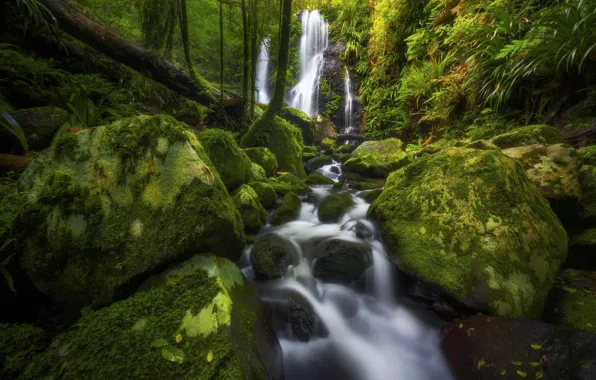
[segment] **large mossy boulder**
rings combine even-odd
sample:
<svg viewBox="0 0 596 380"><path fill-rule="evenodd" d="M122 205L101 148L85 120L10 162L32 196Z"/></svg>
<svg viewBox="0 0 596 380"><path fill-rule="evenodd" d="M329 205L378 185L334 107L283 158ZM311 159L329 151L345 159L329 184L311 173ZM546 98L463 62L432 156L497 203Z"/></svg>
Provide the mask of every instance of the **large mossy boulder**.
<svg viewBox="0 0 596 380"><path fill-rule="evenodd" d="M299 129L280 117L276 117L272 119L261 117L254 123L243 137L241 141L241 146L245 148L260 147L266 147L275 155L278 165L278 170L282 172L287 172L294 173L300 178L306 177L302 164L302 158L303 142L302 133Z"/></svg>
<svg viewBox="0 0 596 380"><path fill-rule="evenodd" d="M274 189L269 183L263 182L252 182L248 184L256 193L261 204L264 208L269 209L273 207L277 204L278 198L277 194Z"/></svg>
<svg viewBox="0 0 596 380"><path fill-rule="evenodd" d="M284 119L300 129L304 140L304 144L309 145L313 144L316 131L316 126L315 121L302 111L298 109L290 107L285 107L282 116Z"/></svg>
<svg viewBox="0 0 596 380"><path fill-rule="evenodd" d="M567 253L567 234L539 191L527 177L521 164L498 151L463 148L451 148L435 154L419 158L409 165L391 174L382 193L369 210L369 217L379 221L382 234L390 255L402 270L439 287L468 306L498 315L522 318L539 318L549 291L553 285L556 274Z"/></svg>
<svg viewBox="0 0 596 380"><path fill-rule="evenodd" d="M299 196L292 192L288 192L284 197L282 203L275 211L271 219L271 225L281 225L297 219L300 214L301 204Z"/></svg>
<svg viewBox="0 0 596 380"><path fill-rule="evenodd" d="M252 162L245 152L239 148L233 136L230 132L215 128L211 128L199 134L200 141L219 174L227 189L231 191L252 180Z"/></svg>
<svg viewBox="0 0 596 380"><path fill-rule="evenodd" d="M333 185L335 182L331 179L319 173L312 173L310 174L309 174L305 181L306 184L311 185Z"/></svg>
<svg viewBox="0 0 596 380"><path fill-rule="evenodd" d="M560 144L564 142L563 136L555 129L547 125L532 125L518 128L504 134L502 134L492 138L491 142L500 148L503 149L514 147L538 144Z"/></svg>
<svg viewBox="0 0 596 380"><path fill-rule="evenodd" d="M258 196L254 189L248 185L243 185L231 194L234 204L239 211L246 229L256 231L266 224L267 220L267 213L261 204Z"/></svg>
<svg viewBox="0 0 596 380"><path fill-rule="evenodd" d="M366 269L372 265L372 253L370 245L357 242L338 239L333 239L322 244L324 248L316 254L313 266L313 275L317 278L325 282L339 283L347 285L356 281L362 276Z"/></svg>
<svg viewBox="0 0 596 380"><path fill-rule="evenodd" d="M386 177L392 172L409 163L411 157L404 151L404 145L401 140L394 138L378 141L368 141L363 143L352 153L351 157L344 163L344 167L349 171L372 177Z"/></svg>
<svg viewBox="0 0 596 380"><path fill-rule="evenodd" d="M259 165L253 162L251 166L250 182L254 182L252 181L262 182L267 181L267 175L265 170Z"/></svg>
<svg viewBox="0 0 596 380"><path fill-rule="evenodd" d="M354 202L350 194L346 193L338 193L336 194L330 194L321 200L318 210L318 218L323 223L335 223L340 221L347 212L354 204Z"/></svg>
<svg viewBox="0 0 596 380"><path fill-rule="evenodd" d="M257 279L266 280L276 279L282 277L289 265L293 263L292 243L281 236L274 233L268 233L259 237L251 251L250 257L254 273Z"/></svg>
<svg viewBox="0 0 596 380"><path fill-rule="evenodd" d="M50 343L48 334L40 328L27 324L0 324L0 379L16 379L35 356L44 351Z"/></svg>
<svg viewBox="0 0 596 380"><path fill-rule="evenodd" d="M115 379L149 378L242 379L282 379L281 349L269 323L264 308L253 289L245 280L240 270L231 262L224 258L197 255L175 268L146 282L140 291L128 299L117 302L106 308L84 315L77 324L58 336L46 352L34 358L24 374L24 378Z"/></svg>
<svg viewBox="0 0 596 380"><path fill-rule="evenodd" d="M264 169L268 177L272 176L277 172L278 166L277 160L275 156L268 148L260 147L254 148L248 148L244 149L245 152L251 160L255 163L259 165Z"/></svg>
<svg viewBox="0 0 596 380"><path fill-rule="evenodd" d="M294 192L300 195L303 195L311 191L309 188L302 180L291 174L282 174L281 176L275 177L270 178L268 182L274 189L277 193L283 196L289 192Z"/></svg>
<svg viewBox="0 0 596 380"><path fill-rule="evenodd" d="M99 306L108 304L125 295L147 274L173 261L182 259L198 249L206 249L234 260L240 256L245 239L242 220L211 161L194 132L169 116L141 116L122 120L114 123L61 136L51 148L41 153L21 177L21 185L28 197L28 203L21 216L18 227L27 235L22 255L22 263L37 288L57 301L76 306L90 305Z"/></svg>

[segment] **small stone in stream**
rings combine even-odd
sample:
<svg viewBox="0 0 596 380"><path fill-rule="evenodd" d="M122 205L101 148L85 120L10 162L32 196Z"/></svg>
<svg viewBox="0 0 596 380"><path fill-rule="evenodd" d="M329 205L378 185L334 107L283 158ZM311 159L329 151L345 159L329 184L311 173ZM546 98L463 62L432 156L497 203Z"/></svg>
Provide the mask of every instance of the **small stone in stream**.
<svg viewBox="0 0 596 380"><path fill-rule="evenodd" d="M333 163L333 159L329 156L327 156L323 155L323 156L316 157L307 161L304 165L304 167L307 173L312 173L326 165L330 165Z"/></svg>
<svg viewBox="0 0 596 380"><path fill-rule="evenodd" d="M331 172L336 174L340 174L340 170L339 167L335 166L333 166L329 169L330 171Z"/></svg>
<svg viewBox="0 0 596 380"><path fill-rule="evenodd" d="M432 303L432 309L438 317L446 321L451 321L458 318L462 318L462 314L456 310L453 305L448 302L444 300L437 300Z"/></svg>
<svg viewBox="0 0 596 380"><path fill-rule="evenodd" d="M282 203L275 211L271 219L271 225L281 225L294 220L298 218L300 213L301 203L299 197L295 193L291 192L284 196Z"/></svg>
<svg viewBox="0 0 596 380"><path fill-rule="evenodd" d="M256 242L250 254L251 263L257 279L275 279L280 278L292 262L291 245L287 240L276 234L272 233L268 233L259 237Z"/></svg>
<svg viewBox="0 0 596 380"><path fill-rule="evenodd" d="M353 205L354 203L351 196L346 193L341 193L337 194L333 194L329 195L322 200L318 210L318 216L320 221L324 223L333 223L338 222Z"/></svg>
<svg viewBox="0 0 596 380"><path fill-rule="evenodd" d="M380 196L383 191L383 189L373 189L375 190L362 191L362 192L358 194L358 197L363 199L369 203L373 202Z"/></svg>
<svg viewBox="0 0 596 380"><path fill-rule="evenodd" d="M334 183L334 181L320 173L315 172L308 175L305 181L306 184L311 185L330 185Z"/></svg>
<svg viewBox="0 0 596 380"><path fill-rule="evenodd" d="M360 243L338 239L334 239L322 247L322 252L316 253L316 259L313 266L313 275L323 281L335 283L348 284L357 281L364 272L372 263L372 254L370 246Z"/></svg>
<svg viewBox="0 0 596 380"><path fill-rule="evenodd" d="M305 342L309 341L314 331L316 322L315 318L311 312L298 303L297 303L290 299L289 304L289 317L290 327L293 334L299 341Z"/></svg>
<svg viewBox="0 0 596 380"><path fill-rule="evenodd" d="M343 188L344 184L344 182L337 182L333 184L332 188L338 190L336 189L340 189Z"/></svg>
<svg viewBox="0 0 596 380"><path fill-rule="evenodd" d="M350 181L357 182L361 180L362 178L361 174L349 172L345 172L341 174L338 179L340 181Z"/></svg>
<svg viewBox="0 0 596 380"><path fill-rule="evenodd" d="M362 221L358 221L350 230L354 232L359 239L366 240L370 240L373 236L374 235L372 229L363 222Z"/></svg>

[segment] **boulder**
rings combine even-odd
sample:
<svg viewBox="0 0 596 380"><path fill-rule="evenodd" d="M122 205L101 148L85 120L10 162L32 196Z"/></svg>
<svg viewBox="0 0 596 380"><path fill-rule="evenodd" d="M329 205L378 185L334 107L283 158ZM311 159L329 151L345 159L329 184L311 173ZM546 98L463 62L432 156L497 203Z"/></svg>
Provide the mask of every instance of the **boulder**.
<svg viewBox="0 0 596 380"><path fill-rule="evenodd" d="M311 185L333 185L335 182L331 179L319 173L312 173L307 176L307 177L305 181L306 184Z"/></svg>
<svg viewBox="0 0 596 380"><path fill-rule="evenodd" d="M322 156L316 157L309 160L304 164L305 169L307 173L312 173L316 171L318 169L326 165L330 165L333 163L333 159L328 156L324 155Z"/></svg>
<svg viewBox="0 0 596 380"><path fill-rule="evenodd" d="M0 324L0 378L5 379L17 379L22 372L35 356L44 351L50 344L49 336L40 328L27 324Z"/></svg>
<svg viewBox="0 0 596 380"><path fill-rule="evenodd" d="M386 177L392 172L408 164L411 160L410 156L404 150L403 144L399 139L393 138L379 141L368 141L359 146L352 154L351 158L344 163L345 168L349 171L361 174L370 177Z"/></svg>
<svg viewBox="0 0 596 380"><path fill-rule="evenodd" d="M241 146L245 148L258 147L267 147L275 155L278 165L278 170L282 172L289 172L294 173L300 178L306 177L302 164L302 159L303 141L302 132L297 128L280 117L276 117L271 120L265 117L261 117L254 123L243 137L241 141Z"/></svg>
<svg viewBox="0 0 596 380"><path fill-rule="evenodd" d="M359 193L358 192L358 197L364 199L367 203L372 203L382 194L383 190L384 189L374 189L372 190L363 191Z"/></svg>
<svg viewBox="0 0 596 380"><path fill-rule="evenodd" d="M289 192L294 192L300 195L304 195L310 191L309 187L301 180L295 176L291 174L282 174L279 176L270 178L268 182L274 189L277 193L283 196Z"/></svg>
<svg viewBox="0 0 596 380"><path fill-rule="evenodd" d="M28 203L23 210L18 227L27 237L22 255L22 263L36 287L56 301L79 307L86 305L103 306L125 295L145 276L158 268L186 257L197 249L208 249L215 253L235 260L241 255L245 240L242 220L211 161L194 132L169 116L140 116L121 120L111 124L62 135L51 148L41 153L21 177L21 186L27 194Z"/></svg>
<svg viewBox="0 0 596 380"><path fill-rule="evenodd" d="M321 148L325 151L334 151L336 147L336 141L333 139L328 137L324 139L323 139L321 143L320 144Z"/></svg>
<svg viewBox="0 0 596 380"><path fill-rule="evenodd" d="M277 172L278 166L277 160L275 156L268 148L260 147L250 148L244 149L245 152L251 160L253 162L259 165L264 169L268 177L272 176Z"/></svg>
<svg viewBox="0 0 596 380"><path fill-rule="evenodd" d="M357 146L353 144L344 144L337 148L337 152L340 153L350 154L351 153L357 148Z"/></svg>
<svg viewBox="0 0 596 380"><path fill-rule="evenodd" d="M316 147L312 145L308 145L310 146L305 146L303 150L303 153L315 153L315 155L318 151L317 147Z"/></svg>
<svg viewBox="0 0 596 380"><path fill-rule="evenodd" d="M259 165L255 163L252 163L251 168L250 179L251 183L252 181L263 182L267 181L267 176L265 170Z"/></svg>
<svg viewBox="0 0 596 380"><path fill-rule="evenodd" d="M581 185L582 193L582 197L578 206L578 215L581 220L595 222L596 220L596 166L588 165L583 165L579 172L579 181Z"/></svg>
<svg viewBox="0 0 596 380"><path fill-rule="evenodd" d="M246 183L251 182L252 172L252 163L250 159L243 150L239 148L233 136L230 132L215 128L211 128L199 134L199 138L201 143L219 174L227 189L231 191Z"/></svg>
<svg viewBox="0 0 596 380"><path fill-rule="evenodd" d="M254 189L248 185L244 185L234 191L231 195L235 206L240 213L245 227L248 230L256 231L266 224L267 220L267 213L261 204L258 196Z"/></svg>
<svg viewBox="0 0 596 380"><path fill-rule="evenodd" d="M254 289L244 279L241 271L231 262L224 258L197 255L175 268L148 281L138 293L125 300L117 302L106 308L84 315L75 326L58 335L48 350L35 358L25 371L24 378L59 378L82 379L99 378L103 379L146 378L184 378L219 379L223 376L236 379L245 378L247 374L258 379L282 379L281 349L262 305Z"/></svg>
<svg viewBox="0 0 596 380"><path fill-rule="evenodd" d="M273 187L269 183L263 182L252 182L248 185L255 191L262 206L267 209L273 208L277 203L278 199L277 195Z"/></svg>
<svg viewBox="0 0 596 380"><path fill-rule="evenodd" d="M321 145L322 141L327 138L334 139L338 136L337 128L329 119L320 115L318 115L314 118L316 131L315 130L314 144Z"/></svg>
<svg viewBox="0 0 596 380"><path fill-rule="evenodd" d="M300 129L304 140L304 144L310 145L313 144L316 131L316 126L314 120L301 110L294 108L289 107L285 107L283 111L282 117L284 119Z"/></svg>
<svg viewBox="0 0 596 380"><path fill-rule="evenodd" d="M282 237L274 233L268 233L259 237L251 251L250 256L251 261L254 272L257 279L261 279L268 280L280 278L285 272L289 265L293 263L293 256L291 243Z"/></svg>
<svg viewBox="0 0 596 380"><path fill-rule="evenodd" d="M583 330L589 330L596 333L596 272L590 271L571 269L567 269L557 277L556 284L551 292L545 309L544 318L547 322Z"/></svg>
<svg viewBox="0 0 596 380"><path fill-rule="evenodd" d="M298 196L292 192L288 192L284 197L282 203L275 211L271 219L271 225L281 225L286 223L292 221L296 220L300 214L301 202Z"/></svg>
<svg viewBox="0 0 596 380"><path fill-rule="evenodd" d="M533 125L517 128L511 131L492 138L490 142L502 149L514 147L541 144L560 144L564 142L563 136L555 129L547 125Z"/></svg>
<svg viewBox="0 0 596 380"><path fill-rule="evenodd" d="M589 165L596 166L596 145L591 146L579 148L577 151L578 155L578 158L582 165Z"/></svg>
<svg viewBox="0 0 596 380"><path fill-rule="evenodd" d="M596 334L586 331L578 331L555 326L537 321L527 321L478 315L465 320L446 323L441 328L441 347L455 377L460 380L472 380L485 379L489 380L512 379L547 379L586 380L596 378Z"/></svg>
<svg viewBox="0 0 596 380"><path fill-rule="evenodd" d="M354 187L358 190L370 190L379 189L383 187L385 183L385 179L378 179L376 180L364 180L356 182L356 183Z"/></svg>
<svg viewBox="0 0 596 380"><path fill-rule="evenodd" d="M569 268L596 270L596 228L592 228L583 231L575 235L570 237L569 246L569 250L565 266Z"/></svg>
<svg viewBox="0 0 596 380"><path fill-rule="evenodd" d="M490 312L497 315L521 318L538 318L560 265L564 262L567 252L567 234L546 201L526 175L520 163L497 151L462 148L452 148L419 158L409 165L391 174L382 193L369 209L369 217L379 221L381 232L392 260L400 265L401 270L438 286L447 293L473 309Z"/></svg>
<svg viewBox="0 0 596 380"><path fill-rule="evenodd" d="M337 194L330 194L321 200L318 210L318 218L323 223L335 223L340 221L347 212L355 203L349 193L339 193Z"/></svg>
<svg viewBox="0 0 596 380"><path fill-rule="evenodd" d="M10 114L20 126L25 134L30 150L42 150L49 147L58 129L69 119L69 115L67 111L61 108L48 106L49 107L40 107L20 110Z"/></svg>
<svg viewBox="0 0 596 380"><path fill-rule="evenodd" d="M303 162L306 162L313 159L313 158L317 157L317 154L315 153L304 152L302 158Z"/></svg>
<svg viewBox="0 0 596 380"><path fill-rule="evenodd" d="M321 244L320 252L315 255L315 259L313 263L313 275L317 278L325 282L348 284L355 282L360 278L366 269L372 265L372 252L370 246L362 243L338 239L334 239Z"/></svg>

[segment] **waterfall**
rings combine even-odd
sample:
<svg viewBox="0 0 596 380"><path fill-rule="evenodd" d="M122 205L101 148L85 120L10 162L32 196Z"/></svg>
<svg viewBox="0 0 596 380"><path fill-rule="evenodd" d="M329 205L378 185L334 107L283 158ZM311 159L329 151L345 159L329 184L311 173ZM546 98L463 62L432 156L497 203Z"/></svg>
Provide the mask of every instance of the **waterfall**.
<svg viewBox="0 0 596 380"><path fill-rule="evenodd" d="M344 80L345 88L345 100L344 123L344 128L342 133L346 134L356 132L353 123L353 112L352 114L353 99L351 89L351 81L348 68L346 66L345 71L345 76Z"/></svg>
<svg viewBox="0 0 596 380"><path fill-rule="evenodd" d="M267 91L268 85L269 55L267 49L270 40L268 36L262 42L260 46L258 59L257 64L256 89L256 100L261 103L266 104L271 100Z"/></svg>
<svg viewBox="0 0 596 380"><path fill-rule="evenodd" d="M323 60L323 52L327 48L329 40L328 33L328 23L324 20L319 12L315 11L304 11L302 14L302 27L303 31L300 42L300 61L301 67L299 83L291 90L291 106L299 109L312 117L318 113L318 103L319 85L321 74L321 68Z"/></svg>

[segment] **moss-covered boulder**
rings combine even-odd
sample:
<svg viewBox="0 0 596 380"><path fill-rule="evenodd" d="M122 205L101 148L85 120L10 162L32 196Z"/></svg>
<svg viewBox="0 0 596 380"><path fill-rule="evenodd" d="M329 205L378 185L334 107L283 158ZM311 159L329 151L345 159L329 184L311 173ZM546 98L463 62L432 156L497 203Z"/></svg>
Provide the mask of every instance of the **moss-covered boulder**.
<svg viewBox="0 0 596 380"><path fill-rule="evenodd" d="M579 161L580 161L582 165L589 165L596 166L596 145L591 145L593 146L583 147L577 150Z"/></svg>
<svg viewBox="0 0 596 380"><path fill-rule="evenodd" d="M261 204L258 196L254 189L248 185L243 185L231 194L234 204L239 211L246 229L256 231L266 224L267 218L267 213Z"/></svg>
<svg viewBox="0 0 596 380"><path fill-rule="evenodd" d="M336 126L327 118L318 114L314 119L315 123L315 130L316 128L314 139L314 143L319 146L325 138L335 139L339 135Z"/></svg>
<svg viewBox="0 0 596 380"><path fill-rule="evenodd" d="M122 120L111 124L64 135L49 149L40 154L21 177L21 186L27 192L28 204L24 209L18 226L27 236L22 256L22 263L36 287L56 301L78 306L92 304L96 306L105 305L126 294L148 273L171 262L184 258L197 249L206 249L235 260L240 256L245 239L242 220L211 161L193 131L168 116L141 116Z"/></svg>
<svg viewBox="0 0 596 380"><path fill-rule="evenodd" d="M282 203L275 211L271 219L271 225L281 225L286 223L297 219L300 213L301 204L299 196L292 192L288 192L284 197Z"/></svg>
<svg viewBox="0 0 596 380"><path fill-rule="evenodd" d="M256 193L261 204L264 208L269 209L273 207L277 204L278 198L277 194L274 189L269 183L263 182L252 182L248 184Z"/></svg>
<svg viewBox="0 0 596 380"><path fill-rule="evenodd" d="M557 279L556 284L550 295L545 312L545 320L555 324L559 324L578 329L596 332L596 272L571 269L566 269Z"/></svg>
<svg viewBox="0 0 596 380"><path fill-rule="evenodd" d="M291 174L282 174L281 176L275 177L270 178L268 182L273 188L277 193L283 196L289 192L294 192L300 195L304 195L310 191L309 187L301 180L295 176Z"/></svg>
<svg viewBox="0 0 596 380"><path fill-rule="evenodd" d="M46 352L36 357L26 370L24 378L114 379L153 378L239 379L244 378L258 379L281 378L281 349L268 322L265 311L256 294L235 265L226 259L213 256L194 256L183 264L147 282L143 290L125 300L117 302L108 307L85 315L77 324L58 336Z"/></svg>
<svg viewBox="0 0 596 380"><path fill-rule="evenodd" d="M321 222L326 223L335 223L340 221L347 212L355 203L349 193L339 193L337 194L330 194L321 200L318 210L318 217Z"/></svg>
<svg viewBox="0 0 596 380"><path fill-rule="evenodd" d="M375 190L371 190L363 191L358 193L358 197L364 199L367 203L372 203L380 196L383 191L383 189L373 189Z"/></svg>
<svg viewBox="0 0 596 380"><path fill-rule="evenodd" d="M555 129L547 125L532 125L530 126L520 127L504 134L499 135L491 139L491 142L500 148L503 149L514 147L538 144L559 144L564 142L563 136Z"/></svg>
<svg viewBox="0 0 596 380"><path fill-rule="evenodd" d="M379 141L368 141L359 146L352 154L351 158L344 163L344 167L349 171L372 177L386 177L392 172L409 163L411 159L409 155L405 152L403 144L400 139L392 138Z"/></svg>
<svg viewBox="0 0 596 380"><path fill-rule="evenodd" d="M245 152L251 160L255 163L259 165L264 169L268 177L272 176L277 172L278 166L277 160L275 156L268 148L260 147L250 148L244 149Z"/></svg>
<svg viewBox="0 0 596 380"><path fill-rule="evenodd" d="M250 179L251 183L253 181L262 182L267 181L267 177L266 172L261 166L255 163L252 163L251 170Z"/></svg>
<svg viewBox="0 0 596 380"><path fill-rule="evenodd" d="M250 257L254 273L257 279L268 280L280 278L285 272L287 268L292 262L292 244L282 237L274 233L269 233L259 237L251 251Z"/></svg>
<svg viewBox="0 0 596 380"><path fill-rule="evenodd" d="M345 144L340 146L335 150L339 153L351 154L357 147L356 145L352 144Z"/></svg>
<svg viewBox="0 0 596 380"><path fill-rule="evenodd" d="M315 121L302 111L298 109L289 107L285 107L283 111L282 116L284 119L300 129L304 140L304 144L310 145L313 144L316 131L316 126Z"/></svg>
<svg viewBox="0 0 596 380"><path fill-rule="evenodd" d="M360 278L366 269L372 265L372 254L370 246L362 243L338 239L334 239L323 243L324 247L320 252L315 255L315 260L313 264L313 275L321 280L325 282L339 283L347 285L356 281Z"/></svg>
<svg viewBox="0 0 596 380"><path fill-rule="evenodd" d="M311 173L316 171L318 169L326 165L330 165L334 162L333 161L332 157L324 155L321 156L312 158L312 159L306 162L305 162L304 166L307 173Z"/></svg>
<svg viewBox="0 0 596 380"><path fill-rule="evenodd" d="M303 162L306 162L318 156L316 153L304 152L303 152L302 158Z"/></svg>
<svg viewBox="0 0 596 380"><path fill-rule="evenodd" d="M320 146L323 150L328 151L333 151L335 150L337 145L336 140L328 137L321 141Z"/></svg>
<svg viewBox="0 0 596 380"><path fill-rule="evenodd" d="M51 142L61 125L68 121L69 115L66 110L56 107L39 107L21 110L10 114L21 127L29 145L29 149L36 150L42 150L50 146Z"/></svg>
<svg viewBox="0 0 596 380"><path fill-rule="evenodd" d="M385 179L370 179L366 180L362 180L357 182L353 187L359 190L368 190L379 189L383 187L385 183Z"/></svg>
<svg viewBox="0 0 596 380"><path fill-rule="evenodd" d="M245 152L239 148L233 136L230 132L215 128L211 128L199 134L200 141L218 172L227 189L231 191L242 185L251 181L252 171L252 162Z"/></svg>
<svg viewBox="0 0 596 380"><path fill-rule="evenodd" d="M303 153L314 153L316 154L318 150L317 147L310 145L309 146L305 146L303 150Z"/></svg>
<svg viewBox="0 0 596 380"><path fill-rule="evenodd" d="M40 328L27 324L0 324L0 379L16 379L36 355L44 351L50 343L48 335Z"/></svg>
<svg viewBox="0 0 596 380"><path fill-rule="evenodd" d="M591 221L596 221L596 166L588 165L583 165L579 172L579 179L582 191L582 196L578 208L578 214L581 219Z"/></svg>
<svg viewBox="0 0 596 380"><path fill-rule="evenodd" d="M503 153L510 157L518 159L526 170L528 176L540 190L540 191L545 198L557 200L569 200L578 201L581 196L581 188L578 176L578 170L577 153L572 147L562 144L554 144L552 145L531 145L504 149Z"/></svg>
<svg viewBox="0 0 596 380"><path fill-rule="evenodd" d="M280 117L276 117L271 120L265 117L261 117L254 123L243 137L241 141L241 146L245 148L258 147L267 147L275 155L278 165L278 170L282 172L287 172L294 173L300 178L305 178L306 174L302 166L302 158L303 142L302 133L299 129Z"/></svg>
<svg viewBox="0 0 596 380"><path fill-rule="evenodd" d="M436 285L470 307L503 316L522 318L539 318L545 301L557 273L567 254L567 237L564 229L538 190L525 174L521 164L498 151L463 148L451 148L435 154L419 158L409 165L391 174L382 193L369 209L369 217L379 221L382 234L390 255L403 271Z"/></svg>
<svg viewBox="0 0 596 380"><path fill-rule="evenodd" d="M569 238L569 250L565 266L569 268L592 270L596 271L596 228L590 228L574 235Z"/></svg>
<svg viewBox="0 0 596 380"><path fill-rule="evenodd" d="M319 173L312 173L306 178L305 183L309 185L333 185L334 183L335 182L331 179Z"/></svg>

